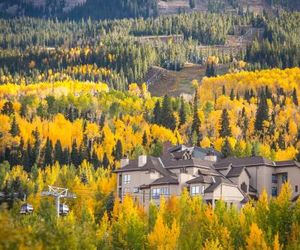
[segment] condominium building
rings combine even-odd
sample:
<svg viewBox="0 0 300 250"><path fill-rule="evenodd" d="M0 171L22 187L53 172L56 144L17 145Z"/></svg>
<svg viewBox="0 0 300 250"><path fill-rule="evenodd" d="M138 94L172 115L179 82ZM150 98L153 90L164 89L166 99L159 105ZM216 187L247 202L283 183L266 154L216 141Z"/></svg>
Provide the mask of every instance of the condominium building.
<svg viewBox="0 0 300 250"><path fill-rule="evenodd" d="M250 197L256 199L264 188L269 195L276 196L280 191L281 187L284 182L289 181L293 189L293 198L295 199L299 196L300 176L300 163L293 161L274 162L261 157L256 157L236 158L232 157L221 159L221 154L213 149L205 149L197 147L188 147L184 145L179 145L168 149L161 157L155 157L143 155L134 160L124 159L121 160L121 167L114 172L118 175L117 188L117 192L121 201L126 194L131 195L142 204L147 207L151 201L158 204L161 196L170 197L171 195L180 196L184 188L188 190L191 196L201 195L204 201L213 205L218 200L222 200L229 205L234 205L240 207L249 200Z"/></svg>

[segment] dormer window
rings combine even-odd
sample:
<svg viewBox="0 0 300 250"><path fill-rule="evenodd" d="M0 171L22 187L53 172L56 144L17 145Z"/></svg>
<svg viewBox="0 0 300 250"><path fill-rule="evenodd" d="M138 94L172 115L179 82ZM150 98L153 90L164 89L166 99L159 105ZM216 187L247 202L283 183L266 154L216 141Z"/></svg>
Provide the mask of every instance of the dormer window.
<svg viewBox="0 0 300 250"><path fill-rule="evenodd" d="M187 173L187 172L186 168L180 168L180 173Z"/></svg>
<svg viewBox="0 0 300 250"><path fill-rule="evenodd" d="M131 180L131 176L129 174L125 174L124 177L124 184L129 184Z"/></svg>

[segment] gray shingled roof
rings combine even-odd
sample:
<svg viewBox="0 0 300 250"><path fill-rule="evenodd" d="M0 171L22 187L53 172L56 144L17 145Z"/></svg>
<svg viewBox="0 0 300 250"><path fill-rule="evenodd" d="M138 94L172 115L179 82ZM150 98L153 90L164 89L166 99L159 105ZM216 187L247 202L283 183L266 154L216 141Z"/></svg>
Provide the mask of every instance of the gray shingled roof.
<svg viewBox="0 0 300 250"><path fill-rule="evenodd" d="M150 184L149 185L149 186L162 185L167 184L165 185L179 184L178 180L169 176L166 176L162 177L156 180Z"/></svg>
<svg viewBox="0 0 300 250"><path fill-rule="evenodd" d="M209 176L201 175L197 177L186 182L188 184L204 183L212 183L212 179L211 176Z"/></svg>
<svg viewBox="0 0 300 250"><path fill-rule="evenodd" d="M203 175L206 175L219 176L222 174L216 170L212 168L208 169L199 169L198 172Z"/></svg>
<svg viewBox="0 0 300 250"><path fill-rule="evenodd" d="M196 146L195 146L193 150L193 156L195 156L195 157L199 155L199 156L201 155L214 155L218 157L219 158L223 157L222 156L222 153L218 151L213 148L209 147L208 148L204 148ZM200 155L199 154L200 152Z"/></svg>
<svg viewBox="0 0 300 250"><path fill-rule="evenodd" d="M243 171L245 167L244 166L241 166L237 167L232 167L226 176L227 177L229 178L234 177L239 177Z"/></svg>
<svg viewBox="0 0 300 250"><path fill-rule="evenodd" d="M205 189L204 193L210 193L214 191L221 183L224 183L233 185L237 186L229 180L223 177L215 177L215 182L210 185L210 186Z"/></svg>
<svg viewBox="0 0 300 250"><path fill-rule="evenodd" d="M245 167L246 166L237 166L239 167L232 166L232 167L228 173L227 173L226 177L228 178L239 177L243 171L244 169L245 171L250 178L250 175L248 171Z"/></svg>
<svg viewBox="0 0 300 250"><path fill-rule="evenodd" d="M300 163L296 161L288 160L290 161L279 161L275 162L276 167L291 167L296 166L300 168Z"/></svg>
<svg viewBox="0 0 300 250"><path fill-rule="evenodd" d="M249 185L249 192L257 193L257 188L256 190L253 186Z"/></svg>
<svg viewBox="0 0 300 250"><path fill-rule="evenodd" d="M155 170L165 176L176 176L176 175L164 167L164 166L160 158L153 157L151 156L147 156L147 161L145 165L140 167L138 167L138 161L137 159L129 161L129 164L121 168L114 171L115 172L119 172L138 171L148 171Z"/></svg>
<svg viewBox="0 0 300 250"><path fill-rule="evenodd" d="M192 167L212 168L213 162L195 158L189 159L176 160L169 157L162 157L161 159L166 168L173 168Z"/></svg>
<svg viewBox="0 0 300 250"><path fill-rule="evenodd" d="M220 162L215 163L214 166L217 169L221 169L228 168L230 164L231 165L236 167L241 166L248 166L246 167L253 166L257 166L264 165L271 166L275 166L275 163L272 161L263 157L259 156L254 156L252 157L237 158L235 157L229 157L219 161Z"/></svg>

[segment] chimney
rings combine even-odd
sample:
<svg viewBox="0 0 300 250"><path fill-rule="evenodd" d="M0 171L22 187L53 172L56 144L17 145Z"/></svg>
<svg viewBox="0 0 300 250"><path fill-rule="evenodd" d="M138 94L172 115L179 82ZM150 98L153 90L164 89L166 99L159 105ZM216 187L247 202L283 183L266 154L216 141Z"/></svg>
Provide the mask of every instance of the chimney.
<svg viewBox="0 0 300 250"><path fill-rule="evenodd" d="M215 155L206 155L204 158L204 160L215 162L217 162L217 156Z"/></svg>
<svg viewBox="0 0 300 250"><path fill-rule="evenodd" d="M147 162L147 156L146 155L142 155L138 157L138 167L140 167L144 166Z"/></svg>
<svg viewBox="0 0 300 250"><path fill-rule="evenodd" d="M120 162L121 164L121 168L122 168L127 165L129 164L129 159L127 158L123 158L123 160L122 158Z"/></svg>

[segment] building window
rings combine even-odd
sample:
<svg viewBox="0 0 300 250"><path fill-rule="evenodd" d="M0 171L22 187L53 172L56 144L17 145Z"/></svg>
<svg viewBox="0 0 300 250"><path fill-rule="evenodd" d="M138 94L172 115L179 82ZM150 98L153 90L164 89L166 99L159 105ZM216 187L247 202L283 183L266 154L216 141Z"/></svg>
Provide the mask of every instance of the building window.
<svg viewBox="0 0 300 250"><path fill-rule="evenodd" d="M120 186L118 194L119 195L119 199L122 200L122 188Z"/></svg>
<svg viewBox="0 0 300 250"><path fill-rule="evenodd" d="M197 195L200 194L200 186L192 186L191 189L191 193L192 197L193 195Z"/></svg>
<svg viewBox="0 0 300 250"><path fill-rule="evenodd" d="M120 174L119 177L119 186L122 186L122 174Z"/></svg>
<svg viewBox="0 0 300 250"><path fill-rule="evenodd" d="M273 174L272 175L272 183L276 184L278 181L278 179L277 175Z"/></svg>
<svg viewBox="0 0 300 250"><path fill-rule="evenodd" d="M241 187L242 191L247 192L248 190L247 184L244 182L241 184Z"/></svg>
<svg viewBox="0 0 300 250"><path fill-rule="evenodd" d="M168 187L164 187L160 188L160 194L163 195L168 196L170 194L169 189Z"/></svg>
<svg viewBox="0 0 300 250"><path fill-rule="evenodd" d="M282 182L284 183L288 181L288 174L286 173L285 172L282 176Z"/></svg>
<svg viewBox="0 0 300 250"><path fill-rule="evenodd" d="M160 197L160 189L158 188L153 188L152 191L152 198L155 199L159 199Z"/></svg>
<svg viewBox="0 0 300 250"><path fill-rule="evenodd" d="M295 191L297 194L298 190L298 185L295 185Z"/></svg>
<svg viewBox="0 0 300 250"><path fill-rule="evenodd" d="M188 172L186 168L180 168L180 173L188 173Z"/></svg>
<svg viewBox="0 0 300 250"><path fill-rule="evenodd" d="M272 187L272 196L277 196L277 187Z"/></svg>
<svg viewBox="0 0 300 250"><path fill-rule="evenodd" d="M131 179L131 176L127 174L125 175L124 176L124 184L129 184Z"/></svg>

